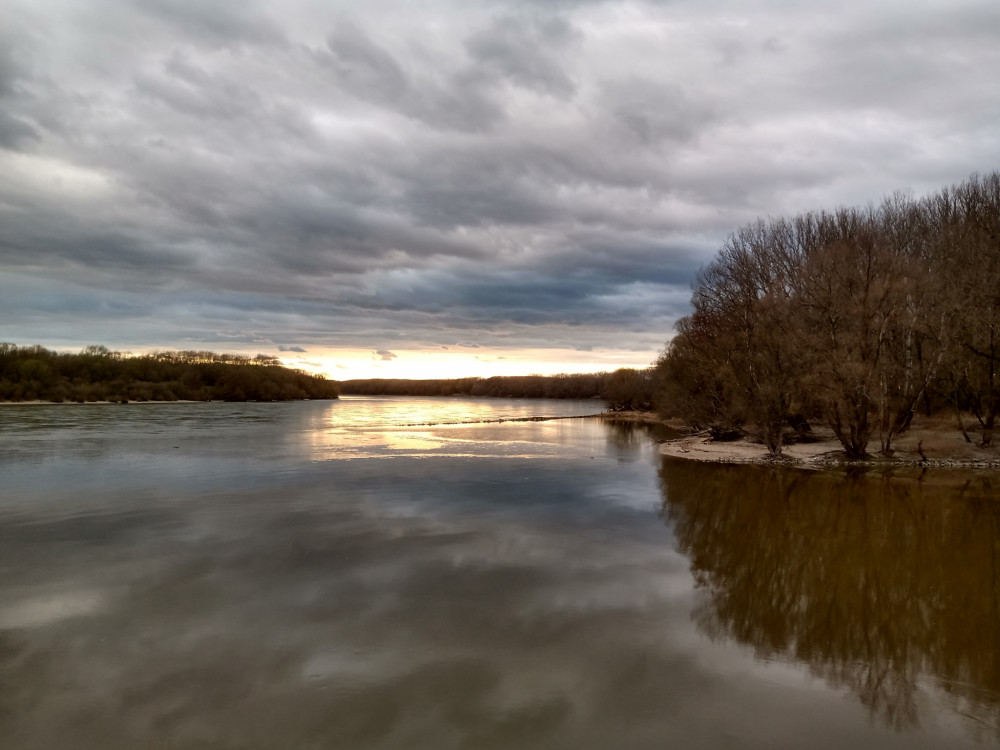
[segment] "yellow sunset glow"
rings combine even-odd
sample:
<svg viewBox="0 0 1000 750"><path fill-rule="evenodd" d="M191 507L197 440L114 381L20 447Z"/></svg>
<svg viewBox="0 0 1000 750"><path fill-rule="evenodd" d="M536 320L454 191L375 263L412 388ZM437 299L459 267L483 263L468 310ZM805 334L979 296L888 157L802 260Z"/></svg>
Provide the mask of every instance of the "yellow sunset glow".
<svg viewBox="0 0 1000 750"><path fill-rule="evenodd" d="M615 350L578 351L569 349L513 350L482 348L446 349L405 349L384 350L380 353L372 350L342 349L313 350L301 355L286 353L280 357L285 365L336 380L377 378L432 379L525 375L534 374L547 375L612 371L621 367L646 368L657 358L657 351L642 352Z"/></svg>

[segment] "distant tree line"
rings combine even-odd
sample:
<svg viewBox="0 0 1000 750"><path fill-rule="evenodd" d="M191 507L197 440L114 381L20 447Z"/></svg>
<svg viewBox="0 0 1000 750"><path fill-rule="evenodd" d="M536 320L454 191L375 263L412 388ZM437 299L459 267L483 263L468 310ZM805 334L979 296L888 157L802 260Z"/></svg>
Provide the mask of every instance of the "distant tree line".
<svg viewBox="0 0 1000 750"><path fill-rule="evenodd" d="M160 352L137 356L111 351L102 346L91 346L75 354L54 352L39 346L20 347L10 343L0 343L0 401L38 400L60 402L214 400L239 401L272 401L338 398L336 383L310 374L283 367L276 358L261 354L253 357L198 351Z"/></svg>
<svg viewBox="0 0 1000 750"><path fill-rule="evenodd" d="M891 454L894 437L907 429L916 410L972 414L979 425L981 444L990 446L1000 408L1000 173L993 171L918 200L897 193L877 205L807 213L791 218L759 220L731 234L714 260L697 276L692 299L694 313L678 322L677 333L656 364L657 400L660 411L721 435L748 431L760 437L772 454L780 454L786 431L807 429L810 421L823 421L833 429L849 457L864 457L874 436L882 453Z"/></svg>
<svg viewBox="0 0 1000 750"><path fill-rule="evenodd" d="M612 410L651 409L654 387L652 370L639 370L623 368L611 373L510 376L479 378L409 380L405 379L369 379L340 381L343 394L415 396L468 396L565 399L605 399Z"/></svg>

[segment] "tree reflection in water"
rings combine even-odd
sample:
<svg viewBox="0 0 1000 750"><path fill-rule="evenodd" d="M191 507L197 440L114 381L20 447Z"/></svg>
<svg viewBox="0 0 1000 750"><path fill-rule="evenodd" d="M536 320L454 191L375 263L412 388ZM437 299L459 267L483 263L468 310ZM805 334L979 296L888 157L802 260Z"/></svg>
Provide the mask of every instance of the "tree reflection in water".
<svg viewBox="0 0 1000 750"><path fill-rule="evenodd" d="M849 688L874 715L897 730L919 724L923 711L938 710L940 704L971 720L974 733L1000 739L1000 502L997 498L997 478L816 472L752 466L726 466L665 458L661 471L665 517L673 524L680 549L689 559L703 597L694 615L699 628L712 638L730 638L752 647L758 659L794 659L834 686Z"/></svg>
<svg viewBox="0 0 1000 750"><path fill-rule="evenodd" d="M641 446L647 445L649 440L658 441L673 440L684 436L685 434L663 424L639 422L634 422L610 418L603 421L606 431L608 442L621 452L635 451Z"/></svg>

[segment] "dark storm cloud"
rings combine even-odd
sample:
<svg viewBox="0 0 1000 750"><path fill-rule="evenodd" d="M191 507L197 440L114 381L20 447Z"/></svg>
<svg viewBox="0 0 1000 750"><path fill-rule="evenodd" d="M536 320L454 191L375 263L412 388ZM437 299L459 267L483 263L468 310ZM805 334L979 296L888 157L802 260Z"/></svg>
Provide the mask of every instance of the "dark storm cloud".
<svg viewBox="0 0 1000 750"><path fill-rule="evenodd" d="M194 260L175 246L169 245L169 237L147 237L145 228L129 226L130 222L102 222L83 213L71 215L66 204L61 212L56 206L46 207L41 200L33 203L12 196L6 204L18 207L8 215L4 224L4 240L0 250L0 262L6 272L25 271L44 271L54 276L71 277L82 283L92 280L104 287L115 284L116 280L125 288L167 283L172 274L187 274L194 270ZM7 197L0 190L0 201Z"/></svg>
<svg viewBox="0 0 1000 750"><path fill-rule="evenodd" d="M691 279L730 232L755 217L874 200L895 189L931 190L1000 164L995 128L1000 107L993 71L1000 67L1000 10L991 1L842 3L835 9L808 3L585 2L398 3L250 2L239 7L186 0L99 0L86 9L35 0L14 0L5 10L0 55L0 338L28 342L95 341L117 313L116 345L241 342L279 352L345 345L371 352L475 342L486 346L657 349L686 309Z"/></svg>
<svg viewBox="0 0 1000 750"><path fill-rule="evenodd" d="M612 84L605 84L600 105L643 145L654 146L667 140L678 141L688 141L694 139L715 119L710 103L698 99L679 85L647 79L637 78L617 81Z"/></svg>
<svg viewBox="0 0 1000 750"><path fill-rule="evenodd" d="M434 127L472 131L489 129L503 117L503 111L466 71L458 70L442 81L429 76L413 80L393 55L379 45L364 29L349 21L340 21L327 40L328 53L317 58L333 71L337 83L354 96L369 103L417 120Z"/></svg>
<svg viewBox="0 0 1000 750"><path fill-rule="evenodd" d="M40 133L35 126L21 116L11 115L10 111L19 107L19 102L23 97L22 82L26 74L24 67L18 59L18 54L23 45L12 28L0 28L0 149L17 149L40 137Z"/></svg>
<svg viewBox="0 0 1000 750"><path fill-rule="evenodd" d="M381 103L396 103L409 94L410 82L402 67L390 53L380 47L357 25L348 21L341 21L328 38L327 44L330 54L329 61L340 82L354 94Z"/></svg>
<svg viewBox="0 0 1000 750"><path fill-rule="evenodd" d="M0 111L0 148L15 149L31 140L37 140L40 136L37 130L25 120L10 116Z"/></svg>
<svg viewBox="0 0 1000 750"><path fill-rule="evenodd" d="M472 35L465 43L469 53L483 68L493 71L517 85L562 98L570 97L577 88L560 63L560 52L580 36L564 18L528 19L506 17L495 21L487 28Z"/></svg>

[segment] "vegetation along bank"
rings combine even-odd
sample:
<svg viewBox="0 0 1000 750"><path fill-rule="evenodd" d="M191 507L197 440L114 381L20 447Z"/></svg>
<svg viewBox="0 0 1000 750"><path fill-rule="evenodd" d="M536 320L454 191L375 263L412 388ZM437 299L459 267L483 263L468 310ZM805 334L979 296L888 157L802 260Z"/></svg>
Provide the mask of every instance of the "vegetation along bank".
<svg viewBox="0 0 1000 750"><path fill-rule="evenodd" d="M655 367L655 401L659 410L717 438L750 435L764 444L771 456L780 456L788 439L809 439L813 425L825 424L850 459L865 459L874 441L883 457L893 456L897 440L918 416L929 419L946 416L967 442L991 448L1000 408L1000 172L993 171L918 200L897 193L877 205L806 213L790 218L759 220L734 232L697 278L692 297L693 314L685 317Z"/></svg>
<svg viewBox="0 0 1000 750"><path fill-rule="evenodd" d="M135 356L110 351L102 346L91 346L76 354L54 352L39 346L20 347L0 342L0 401L44 401L59 402L215 400L238 401L273 401L338 398L338 389L335 382L281 366L277 359L262 354L254 358L205 352L163 352Z"/></svg>

